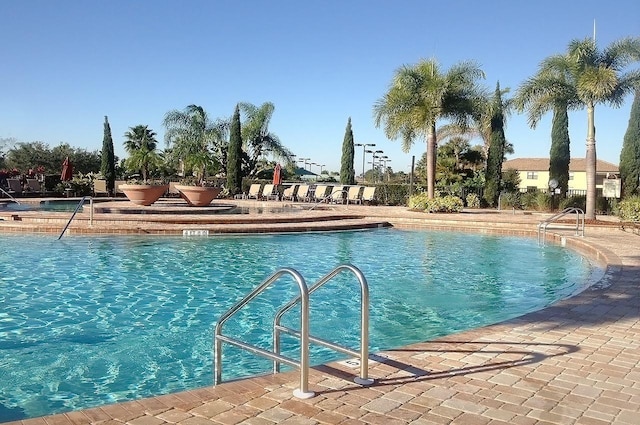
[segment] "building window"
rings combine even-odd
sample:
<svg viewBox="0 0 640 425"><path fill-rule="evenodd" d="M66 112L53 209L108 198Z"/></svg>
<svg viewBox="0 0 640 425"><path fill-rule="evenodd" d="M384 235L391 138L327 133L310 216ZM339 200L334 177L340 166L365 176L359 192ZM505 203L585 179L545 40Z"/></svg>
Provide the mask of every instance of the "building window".
<svg viewBox="0 0 640 425"><path fill-rule="evenodd" d="M527 171L527 179L530 180L537 180L538 176L538 173L533 171L529 171L528 173Z"/></svg>
<svg viewBox="0 0 640 425"><path fill-rule="evenodd" d="M569 175L569 180L574 180L574 173L570 172Z"/></svg>

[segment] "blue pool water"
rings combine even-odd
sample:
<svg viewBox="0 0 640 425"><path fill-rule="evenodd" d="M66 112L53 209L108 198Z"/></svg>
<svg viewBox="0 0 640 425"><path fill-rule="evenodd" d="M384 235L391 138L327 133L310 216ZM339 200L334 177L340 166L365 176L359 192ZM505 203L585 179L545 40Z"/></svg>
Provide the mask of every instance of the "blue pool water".
<svg viewBox="0 0 640 425"><path fill-rule="evenodd" d="M14 420L212 385L212 340L214 323L222 313L277 269L289 266L299 271L310 285L342 262L360 267L369 282L371 297L370 351L392 348L508 319L541 308L582 290L596 270L580 255L557 246L540 247L530 239L440 232L381 229L372 231L206 238L158 237L68 237L58 241L53 237L3 235L0 250L0 422ZM345 274L312 296L310 317L312 334L358 347L359 289L352 275ZM265 292L226 325L225 332L270 349L272 313L296 293L296 286L291 278ZM224 379L269 371L270 362L225 346ZM340 358L324 349L312 349L311 360L316 364ZM288 341L285 353L295 357L295 346ZM290 326L298 322L295 311L288 318Z"/></svg>

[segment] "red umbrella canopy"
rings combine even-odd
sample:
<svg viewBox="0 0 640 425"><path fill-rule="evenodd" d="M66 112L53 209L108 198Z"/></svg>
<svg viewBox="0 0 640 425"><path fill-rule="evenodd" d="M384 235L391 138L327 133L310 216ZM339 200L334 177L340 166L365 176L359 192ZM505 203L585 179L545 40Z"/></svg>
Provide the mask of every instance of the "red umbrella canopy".
<svg viewBox="0 0 640 425"><path fill-rule="evenodd" d="M282 184L282 181L281 168L280 164L276 164L273 175L273 183L274 185L278 185Z"/></svg>
<svg viewBox="0 0 640 425"><path fill-rule="evenodd" d="M73 174L73 167L69 159L69 157L66 157L64 161L62 166L61 179L63 181L68 181L72 180Z"/></svg>

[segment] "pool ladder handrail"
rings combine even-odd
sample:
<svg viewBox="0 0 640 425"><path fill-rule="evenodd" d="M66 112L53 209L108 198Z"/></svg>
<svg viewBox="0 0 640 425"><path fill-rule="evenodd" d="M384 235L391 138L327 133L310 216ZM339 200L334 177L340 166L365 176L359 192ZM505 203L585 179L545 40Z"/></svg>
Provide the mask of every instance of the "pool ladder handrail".
<svg viewBox="0 0 640 425"><path fill-rule="evenodd" d="M92 225L93 219L93 198L90 196L84 196L80 201L60 234L57 240L60 240L66 231L79 210L83 205L87 197L90 201L90 225Z"/></svg>
<svg viewBox="0 0 640 425"><path fill-rule="evenodd" d="M549 225L554 222L569 214L575 213L576 215L575 236L579 236L584 237L585 231L585 215L583 210L579 208L575 207L569 207L542 221L538 225L538 242L544 244L546 240L546 230Z"/></svg>
<svg viewBox="0 0 640 425"><path fill-rule="evenodd" d="M309 210L310 211L314 209L319 205L332 198L335 193L342 192L345 196L347 206L349 202L348 195L348 189L341 188L343 189L338 189L333 191L328 195L317 201L316 202Z"/></svg>
<svg viewBox="0 0 640 425"><path fill-rule="evenodd" d="M0 191L10 198L13 201L19 205L22 204L16 199L9 193L1 187L0 186Z"/></svg>
<svg viewBox="0 0 640 425"><path fill-rule="evenodd" d="M215 326L214 339L214 386L222 382L222 346L224 342L258 355L268 358L274 362L274 373L279 372L281 362L300 369L300 387L293 392L295 397L303 399L314 397L315 393L308 390L309 365L309 341L313 342L343 353L359 356L361 365L361 373L354 381L361 385L371 385L374 381L368 378L368 342L369 298L368 285L362 272L353 265L344 264L337 267L309 288L300 273L291 268L283 268L278 270L222 315ZM361 348L359 353L346 347L309 335L309 295L317 290L343 270L349 270L355 274L361 286ZM222 334L222 329L226 321L258 295L283 276L287 274L291 275L298 285L300 294L282 307L276 314L274 318L274 348L272 352L256 346ZM280 335L281 331L300 338L300 360L298 361L280 354ZM299 303L301 304L300 313L300 331L295 330L281 325L280 320L284 314Z"/></svg>

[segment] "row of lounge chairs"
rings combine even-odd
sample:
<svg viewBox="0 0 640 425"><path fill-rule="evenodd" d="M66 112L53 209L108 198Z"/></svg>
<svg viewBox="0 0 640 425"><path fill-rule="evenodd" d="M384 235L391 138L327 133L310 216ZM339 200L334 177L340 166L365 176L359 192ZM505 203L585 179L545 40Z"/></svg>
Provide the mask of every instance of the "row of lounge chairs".
<svg viewBox="0 0 640 425"><path fill-rule="evenodd" d="M324 185L292 184L288 186L280 193L278 185L269 184L265 184L263 188L261 184L252 184L248 192L243 197L247 199L266 200L286 200L304 202L351 203L361 204L364 202L372 202L374 199L376 187L370 186L364 186Z"/></svg>
<svg viewBox="0 0 640 425"><path fill-rule="evenodd" d="M3 190L10 195L14 196L18 196L27 193L34 193L38 194L42 192L42 187L41 182L36 179L27 178L26 183L24 186L20 179L14 178L6 178L7 185Z"/></svg>

